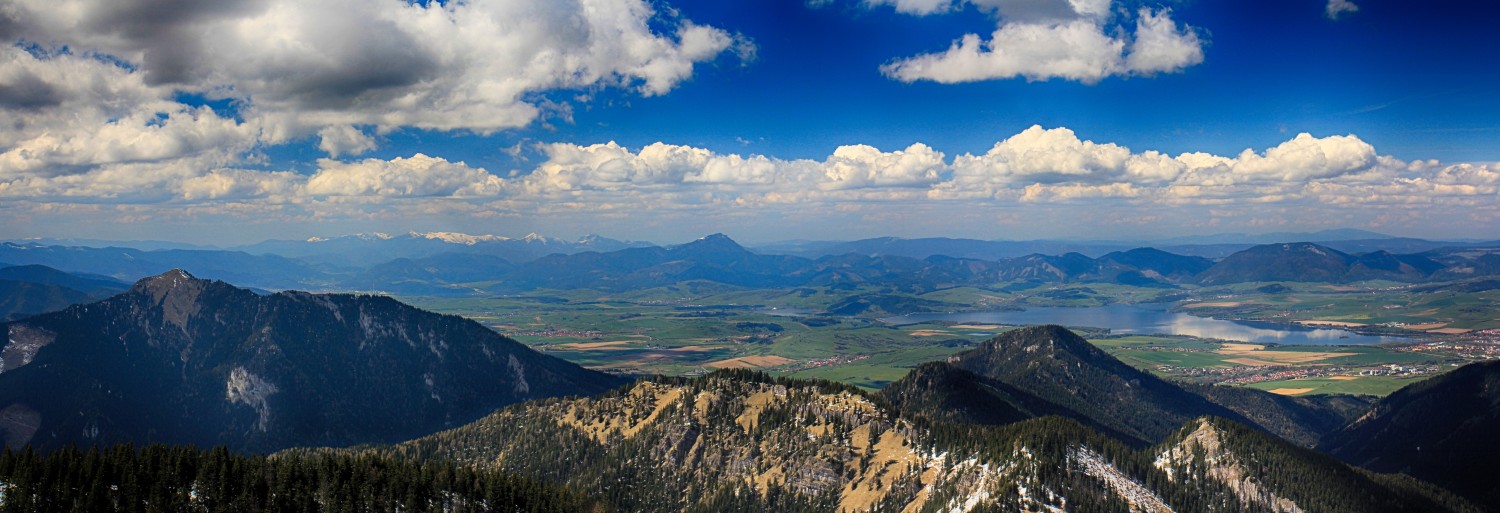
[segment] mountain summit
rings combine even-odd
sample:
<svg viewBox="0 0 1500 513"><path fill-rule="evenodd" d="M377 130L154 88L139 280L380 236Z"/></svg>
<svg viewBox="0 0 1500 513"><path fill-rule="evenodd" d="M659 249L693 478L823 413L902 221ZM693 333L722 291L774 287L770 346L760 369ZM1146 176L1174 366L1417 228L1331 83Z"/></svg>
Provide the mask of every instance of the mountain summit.
<svg viewBox="0 0 1500 513"><path fill-rule="evenodd" d="M138 281L126 292L102 301L1 325L10 336L0 355L0 428L9 446L57 447L72 444L132 442L223 444L239 450L264 451L302 445L339 445L397 441L468 422L504 405L533 398L596 393L620 384L620 380L536 352L465 318L421 311L386 297L288 291L266 296L176 269Z"/></svg>
<svg viewBox="0 0 1500 513"><path fill-rule="evenodd" d="M1204 414L1238 419L1242 417L1225 408L1117 360L1076 334L1059 326L1034 326L1003 333L978 347L951 357L949 363L978 375L1005 383L1073 412L1075 418L1111 429L1142 441L1155 442L1175 432L1184 422Z"/></svg>
<svg viewBox="0 0 1500 513"><path fill-rule="evenodd" d="M1133 442L1154 444L1175 432L1183 423L1201 416L1223 417L1258 428L1303 445L1311 445L1320 436L1347 422L1347 412L1332 405L1301 398L1289 398L1244 388L1177 385L1127 365L1067 329L1057 326L1032 326L1000 334L976 348L953 355L944 362L923 365L881 393L904 412L947 421L975 424L1007 423L1016 419L1050 415L1070 417Z"/></svg>
<svg viewBox="0 0 1500 513"><path fill-rule="evenodd" d="M685 257L712 258L737 257L752 254L751 252L726 235L718 232L701 238L694 241L671 247L668 251L675 256Z"/></svg>

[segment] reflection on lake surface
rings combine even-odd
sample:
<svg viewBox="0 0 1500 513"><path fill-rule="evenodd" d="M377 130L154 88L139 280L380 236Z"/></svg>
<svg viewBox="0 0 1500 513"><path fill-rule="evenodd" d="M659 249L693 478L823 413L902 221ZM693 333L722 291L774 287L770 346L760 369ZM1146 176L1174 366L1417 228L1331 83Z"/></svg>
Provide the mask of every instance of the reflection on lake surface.
<svg viewBox="0 0 1500 513"><path fill-rule="evenodd" d="M889 324L908 324L933 321L945 321L987 324L991 323L1017 325L1054 324L1068 326L1106 328L1117 334L1167 334L1261 343L1275 343L1291 345L1361 345L1405 341L1402 337L1362 335L1339 329L1314 328L1302 326L1213 319L1168 311L1169 304L1118 304L1098 307L1036 307L1018 311L995 311L931 314L916 314L880 319Z"/></svg>

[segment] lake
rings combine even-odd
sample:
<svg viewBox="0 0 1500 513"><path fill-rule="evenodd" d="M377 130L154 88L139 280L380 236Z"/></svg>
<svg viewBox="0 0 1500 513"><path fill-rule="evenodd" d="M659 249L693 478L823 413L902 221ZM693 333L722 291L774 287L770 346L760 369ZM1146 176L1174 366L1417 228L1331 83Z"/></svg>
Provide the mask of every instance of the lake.
<svg viewBox="0 0 1500 513"><path fill-rule="evenodd" d="M1171 304L1116 304L1097 307L1037 307L1016 311L992 311L953 313L917 314L885 318L880 321L897 325L936 321L947 321L963 323L1021 325L1052 324L1068 326L1105 328L1116 334L1160 334L1183 335L1202 338L1291 345L1365 345L1410 340L1402 337L1362 335L1339 329L1318 328L1272 323L1222 320L1169 311Z"/></svg>

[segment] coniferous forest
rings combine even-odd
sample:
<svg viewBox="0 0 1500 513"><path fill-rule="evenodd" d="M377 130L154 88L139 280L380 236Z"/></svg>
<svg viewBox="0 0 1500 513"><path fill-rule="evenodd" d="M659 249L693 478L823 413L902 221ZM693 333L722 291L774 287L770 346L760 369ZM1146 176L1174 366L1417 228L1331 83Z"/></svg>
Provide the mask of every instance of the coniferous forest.
<svg viewBox="0 0 1500 513"><path fill-rule="evenodd" d="M416 511L479 512L498 511L571 512L605 511L603 507L565 489L507 473L476 469L439 461L416 462L367 455L295 454L270 457L238 455L220 446L207 451L189 447L119 445L105 449L63 449L44 455L29 449L0 453L0 511L7 513L79 512L94 513L138 513L172 511L255 512L409 512Z"/></svg>

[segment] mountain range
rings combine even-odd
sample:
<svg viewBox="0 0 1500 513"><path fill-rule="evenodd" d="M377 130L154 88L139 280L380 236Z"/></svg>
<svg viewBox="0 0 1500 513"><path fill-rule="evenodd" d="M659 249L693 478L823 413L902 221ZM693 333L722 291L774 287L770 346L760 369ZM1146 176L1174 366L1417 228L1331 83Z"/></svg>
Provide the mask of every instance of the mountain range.
<svg viewBox="0 0 1500 513"><path fill-rule="evenodd" d="M1482 511L1500 508L1490 482L1500 450L1489 435L1500 422L1500 364L1473 364L1413 385L1374 403L1359 397L1289 398L1250 389L1179 384L1133 369L1060 326L1037 326L1008 331L962 353L920 366L876 394L829 382L776 379L746 371L719 372L702 378L646 377L632 383L537 353L470 320L420 311L385 297L288 291L267 295L174 270L138 282L107 299L0 325L9 337L0 352L0 434L10 448L28 444L41 449L120 442L222 445L249 453L309 446L358 446L312 453L447 463L565 486L622 511L1234 511ZM748 271L785 260L764 261L726 239L640 254L692 258L738 254Z"/></svg>
<svg viewBox="0 0 1500 513"><path fill-rule="evenodd" d="M176 268L189 268L202 277L229 281L260 290L357 291L404 295L482 295L548 289L638 290L698 280L749 288L878 286L898 292L924 292L956 286L992 286L1005 283L1111 283L1168 289L1184 285L1216 285L1244 282L1345 282L1367 280L1415 282L1466 280L1500 275L1500 246L1465 244L1413 253L1395 253L1382 249L1351 253L1312 241L1248 246L1218 260L1151 247L1120 248L1092 257L1080 252L973 257L939 253L918 257L902 255L946 252L972 256L959 239L873 239L845 248L850 251L813 258L751 250L718 233L680 245L662 247L590 236L571 243L539 236L515 239L447 233L412 233L398 236L375 234L303 241L272 241L235 250L172 249L148 251L128 248L39 245L35 243L0 243L0 262L48 266L71 273L83 273L130 281ZM883 251L878 248L907 248L913 251Z"/></svg>
<svg viewBox="0 0 1500 513"><path fill-rule="evenodd" d="M418 310L386 297L288 291L265 295L173 270L135 283L125 292L99 301L0 325L9 338L0 355L0 429L9 448L29 444L40 448L145 441L206 446L222 444L238 450L267 451L296 446L393 442L465 423L509 403L544 397L596 393L619 385L622 380L539 353L470 320Z"/></svg>
<svg viewBox="0 0 1500 513"><path fill-rule="evenodd" d="M921 259L888 255L846 254L815 259L755 253L719 233L680 246L627 249L608 253L590 252L551 255L510 268L498 264L482 289L496 294L541 289L585 289L623 291L668 286L685 281L702 280L749 288L873 286L918 293L958 286L991 286L1002 283L1118 283L1144 287L1174 288L1187 284L1215 285L1248 282L1305 281L1338 283L1377 279L1407 282L1466 279L1500 272L1500 249L1464 248L1401 256L1382 251L1352 255L1310 242L1256 246L1217 261L1144 247L1108 253L1096 259L1075 252L1058 255L1037 254L992 260L931 256ZM440 277L426 283L455 290L458 277ZM460 264L454 272L483 274ZM393 284L375 288L381 290L398 287Z"/></svg>
<svg viewBox="0 0 1500 513"><path fill-rule="evenodd" d="M694 379L656 377L595 397L542 400L511 406L469 425L392 446L355 449L347 452L411 459L449 461L535 477L577 489L595 490L609 503L624 511L1162 511L1384 512L1480 511L1482 507L1411 477L1366 472L1270 433L1230 408L1164 382L1147 380L1056 326L1012 331L945 362L927 364L875 396L835 383L779 379L745 371L725 371Z"/></svg>

